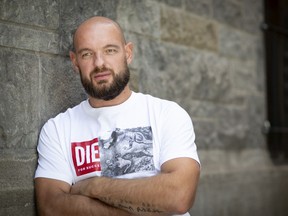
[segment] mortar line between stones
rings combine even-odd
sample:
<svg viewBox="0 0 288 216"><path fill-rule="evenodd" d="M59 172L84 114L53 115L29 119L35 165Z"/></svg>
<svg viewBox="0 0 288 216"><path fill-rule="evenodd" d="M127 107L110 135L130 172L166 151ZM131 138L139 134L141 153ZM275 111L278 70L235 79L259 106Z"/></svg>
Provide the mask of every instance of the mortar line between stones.
<svg viewBox="0 0 288 216"><path fill-rule="evenodd" d="M41 27L41 26L34 25L23 23L16 22L0 19L0 23L5 24L12 25L14 26L27 28L35 30L40 30L44 32L57 33L57 31L58 29L49 28L45 27Z"/></svg>

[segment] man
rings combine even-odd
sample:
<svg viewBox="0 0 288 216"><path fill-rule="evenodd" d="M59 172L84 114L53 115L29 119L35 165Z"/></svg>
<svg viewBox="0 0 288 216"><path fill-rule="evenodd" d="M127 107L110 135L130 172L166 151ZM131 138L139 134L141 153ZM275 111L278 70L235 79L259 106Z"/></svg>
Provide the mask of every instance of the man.
<svg viewBox="0 0 288 216"><path fill-rule="evenodd" d="M132 43L126 43L122 30L116 22L104 17L93 17L81 24L75 32L73 44L75 49L70 52L70 57L75 69L80 74L81 80L89 98L85 101L48 121L41 130L38 146L39 159L35 177L35 186L38 210L40 215L96 215L120 216L131 215L176 215L180 214L189 215L188 211L191 207L194 201L199 174L199 161L194 141L195 137L192 123L187 113L175 103L139 93L132 92L128 84L130 76L128 66L132 60L133 47Z"/></svg>

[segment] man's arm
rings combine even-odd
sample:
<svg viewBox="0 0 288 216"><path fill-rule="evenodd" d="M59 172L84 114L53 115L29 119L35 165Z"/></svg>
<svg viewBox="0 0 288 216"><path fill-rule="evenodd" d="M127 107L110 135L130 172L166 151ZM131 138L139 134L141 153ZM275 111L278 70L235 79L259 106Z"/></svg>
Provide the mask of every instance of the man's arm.
<svg viewBox="0 0 288 216"><path fill-rule="evenodd" d="M115 179L103 177L97 177L85 180L78 183L73 186L71 192L75 194L81 194L92 198L96 198L112 206L123 209L137 215L161 215L184 214L192 207L194 200L200 172L199 164L195 160L188 158L178 158L167 161L162 165L160 174L155 176L145 178L133 179Z"/></svg>
<svg viewBox="0 0 288 216"><path fill-rule="evenodd" d="M89 215L94 216L102 215L117 216L125 216L132 215L124 211L110 206L96 199L94 199L81 195L72 195L70 192L71 187L68 183L61 181L52 179L44 178L35 178L35 186L37 202L38 214L42 216L72 216L74 215L81 216L81 215L85 216Z"/></svg>

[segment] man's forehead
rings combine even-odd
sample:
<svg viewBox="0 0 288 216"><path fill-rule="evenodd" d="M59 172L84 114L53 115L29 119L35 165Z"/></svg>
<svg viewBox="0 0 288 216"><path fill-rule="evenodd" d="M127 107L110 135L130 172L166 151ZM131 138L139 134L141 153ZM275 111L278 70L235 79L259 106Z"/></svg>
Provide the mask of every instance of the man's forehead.
<svg viewBox="0 0 288 216"><path fill-rule="evenodd" d="M125 44L125 41L123 33L119 25L113 21L109 19L101 17L96 17L88 20L81 24L76 31L74 37L74 45L75 45L80 42L78 41L86 37L90 37L96 39L101 39L101 37L105 37L111 39L115 39L120 40L120 42Z"/></svg>

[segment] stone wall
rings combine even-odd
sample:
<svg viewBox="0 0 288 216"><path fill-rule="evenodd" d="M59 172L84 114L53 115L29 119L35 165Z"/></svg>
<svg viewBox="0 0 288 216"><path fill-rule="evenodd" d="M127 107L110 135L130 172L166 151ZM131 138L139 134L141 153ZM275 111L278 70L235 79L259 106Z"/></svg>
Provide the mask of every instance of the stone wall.
<svg viewBox="0 0 288 216"><path fill-rule="evenodd" d="M262 1L236 0L83 0L0 0L0 173L0 215L35 215L35 206L33 192L33 177L37 160L36 149L39 130L46 120L76 104L85 98L78 76L72 69L68 54L71 43L71 34L77 25L87 18L96 15L103 15L117 20L123 27L128 39L135 43L135 52L134 61L131 67L132 77L131 85L134 90L176 101L190 113L194 123L197 143L202 164L202 173L196 201L191 211L192 215L207 216L242 216L246 215L263 216L284 216L288 209L286 202L288 198L288 166L274 166L266 149L265 137L261 134L261 127L266 115L264 58L262 33L259 28L263 18L263 8Z"/></svg>

